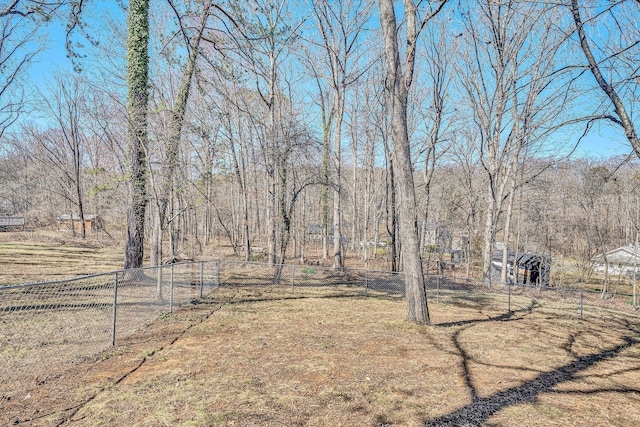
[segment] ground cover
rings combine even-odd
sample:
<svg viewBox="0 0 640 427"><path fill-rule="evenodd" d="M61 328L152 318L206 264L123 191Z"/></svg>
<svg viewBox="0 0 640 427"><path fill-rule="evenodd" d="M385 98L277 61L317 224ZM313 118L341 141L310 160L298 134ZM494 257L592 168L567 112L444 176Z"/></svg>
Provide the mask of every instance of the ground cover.
<svg viewBox="0 0 640 427"><path fill-rule="evenodd" d="M405 302L400 298L352 287L296 287L263 285L241 286L251 281L241 274L233 281L237 286L220 288L199 304L188 306L173 315L160 314L154 323L94 357L77 360L62 372L38 374L24 393L0 396L0 424L9 425L392 425L522 425L640 425L640 321L636 316L592 307L585 311L585 320L579 320L577 306L512 294L512 313L505 313L506 296L453 290L440 294L441 305L431 301L433 326L417 326L404 323ZM3 266L2 279L28 277L30 282L119 269L122 247L93 241L61 240L59 235L7 239L8 233L0 236L0 261ZM81 313L74 313L79 325L86 325ZM88 335L81 345L89 345L94 337Z"/></svg>
<svg viewBox="0 0 640 427"><path fill-rule="evenodd" d="M123 247L115 242L110 240L80 239L58 232L37 231L39 232L14 232L0 233L0 286L14 284L47 281L111 271L121 269L123 264Z"/></svg>
<svg viewBox="0 0 640 427"><path fill-rule="evenodd" d="M324 298L319 288L292 294L279 287L220 287L201 304L190 306L172 316L166 316L98 357L95 362L77 365L58 378L47 381L26 396L16 396L4 404L5 424L48 425L218 425L222 426L329 425L500 425L640 425L640 319L611 311L594 312L585 320L562 315L556 304L532 300L518 302L519 309L509 314L487 303L487 295L477 302L471 293L461 306L431 304L433 326L417 326L404 322L405 303L402 299L371 293L367 296L335 293Z"/></svg>

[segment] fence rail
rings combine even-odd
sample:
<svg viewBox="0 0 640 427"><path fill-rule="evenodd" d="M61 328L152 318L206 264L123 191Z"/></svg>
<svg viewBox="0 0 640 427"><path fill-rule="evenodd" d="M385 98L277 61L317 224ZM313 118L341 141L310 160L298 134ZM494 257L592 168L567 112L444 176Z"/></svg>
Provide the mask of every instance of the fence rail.
<svg viewBox="0 0 640 427"><path fill-rule="evenodd" d="M179 306L201 298L219 287L276 287L282 291L325 296L333 294L403 296L405 292L404 274L395 272L349 269L339 271L317 266L279 265L219 259L214 261L182 263L165 266L119 271L50 282L0 287L0 401L31 390L44 381L58 376L72 364L92 360L103 351L155 319ZM498 311L524 310L537 300L556 301L563 304L556 306L567 315L581 318L596 307L632 311L631 295L610 293L605 294L572 289L546 288L508 284L486 284L476 280L439 276L425 276L428 300L433 303L481 307Z"/></svg>

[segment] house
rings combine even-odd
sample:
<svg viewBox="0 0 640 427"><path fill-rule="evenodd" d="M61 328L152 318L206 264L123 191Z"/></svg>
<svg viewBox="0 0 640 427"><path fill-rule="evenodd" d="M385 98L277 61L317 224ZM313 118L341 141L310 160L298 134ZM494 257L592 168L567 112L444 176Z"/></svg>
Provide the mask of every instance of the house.
<svg viewBox="0 0 640 427"><path fill-rule="evenodd" d="M423 251L428 252L447 252L453 250L461 250L467 248L469 241L469 236L467 231L462 229L452 228L443 223L429 222L424 223L419 223L418 226L423 234L422 241L424 245Z"/></svg>
<svg viewBox="0 0 640 427"><path fill-rule="evenodd" d="M608 263L608 272L611 274L626 274L631 275L635 271L640 268L640 246L627 245L611 250L603 254L599 254L592 258L594 265L594 270L600 272L606 272Z"/></svg>
<svg viewBox="0 0 640 427"><path fill-rule="evenodd" d="M79 215L73 214L72 215L66 214L58 216L58 230L75 230L76 233L80 233L82 229L82 221ZM87 232L104 230L104 220L98 215L91 215L84 215L85 231Z"/></svg>

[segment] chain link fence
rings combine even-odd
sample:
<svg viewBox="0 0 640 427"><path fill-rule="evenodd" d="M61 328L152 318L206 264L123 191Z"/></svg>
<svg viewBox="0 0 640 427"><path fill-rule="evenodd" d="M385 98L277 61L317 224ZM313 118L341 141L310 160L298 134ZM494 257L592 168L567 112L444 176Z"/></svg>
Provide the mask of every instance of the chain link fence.
<svg viewBox="0 0 640 427"><path fill-rule="evenodd" d="M51 378L56 378L70 365L94 360L100 353L160 316L170 313L175 308L203 297L218 287L240 288L247 287L255 291L257 298L266 292L284 293L299 296L383 296L401 298L405 295L404 274L395 272L349 269L337 271L326 267L302 265L271 265L264 263L220 259L214 261L181 263L158 267L120 271L51 282L0 287L0 398L10 398L18 391L25 393ZM631 295L589 292L582 290L486 283L477 280L438 276L425 276L428 302L508 313L528 309L544 300L545 307L569 316L602 315L595 307L619 310L632 310Z"/></svg>
<svg viewBox="0 0 640 427"><path fill-rule="evenodd" d="M158 267L113 272L50 282L0 287L0 385L0 398L10 398L17 390L27 391L59 375L70 365L91 360L102 351L123 339L164 313L171 312L173 308L198 298L215 287L215 262L176 264Z"/></svg>
<svg viewBox="0 0 640 427"><path fill-rule="evenodd" d="M552 311L557 315L576 317L581 319L587 316L601 316L604 310L611 310L631 312L636 312L633 295L624 293L595 291L556 287L509 283L484 282L478 279L460 278L441 276L426 276L425 281L428 296L432 302L447 304L463 307L468 306L490 310L510 312L530 309L534 305L539 307L543 305L547 311Z"/></svg>
<svg viewBox="0 0 640 427"><path fill-rule="evenodd" d="M301 265L272 265L256 262L245 262L233 260L220 260L218 270L218 283L223 287L253 287L265 289L278 289L302 295L320 295L327 296L333 293L342 295L347 294L362 295L372 292L399 296L403 296L405 291L404 277L403 273L384 271L376 271L361 269L351 269L335 270L328 267Z"/></svg>

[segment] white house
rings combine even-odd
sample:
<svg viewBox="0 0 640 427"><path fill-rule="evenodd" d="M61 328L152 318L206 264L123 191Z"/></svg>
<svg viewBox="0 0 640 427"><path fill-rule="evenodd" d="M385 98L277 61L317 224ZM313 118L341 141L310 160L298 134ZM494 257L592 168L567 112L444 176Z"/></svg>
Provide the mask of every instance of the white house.
<svg viewBox="0 0 640 427"><path fill-rule="evenodd" d="M602 254L597 255L591 260L595 263L594 271L605 272L607 263L610 274L627 274L631 275L635 271L640 271L640 246L632 246L630 245L617 248Z"/></svg>

